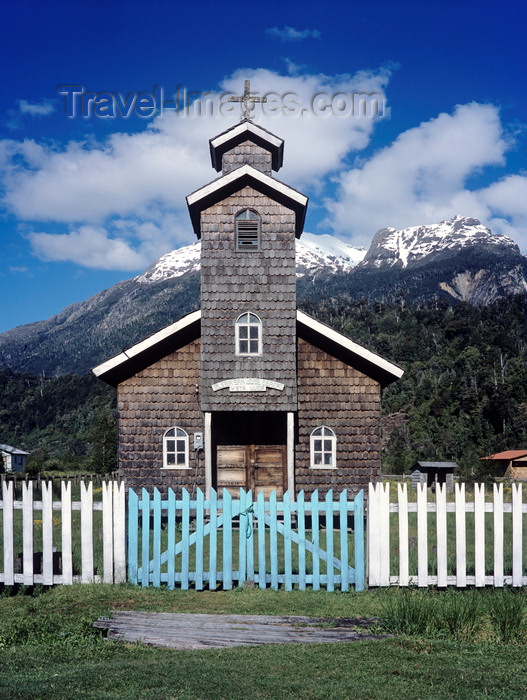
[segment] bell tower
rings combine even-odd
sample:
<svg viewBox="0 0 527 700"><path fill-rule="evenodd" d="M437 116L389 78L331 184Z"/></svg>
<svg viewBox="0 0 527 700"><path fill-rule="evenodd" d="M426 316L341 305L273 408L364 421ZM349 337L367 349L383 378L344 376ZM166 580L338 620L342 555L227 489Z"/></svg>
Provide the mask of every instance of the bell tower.
<svg viewBox="0 0 527 700"><path fill-rule="evenodd" d="M257 100L246 83L241 122L210 140L210 156L218 178L186 197L193 228L201 244L201 307L96 367L95 374L118 390L120 471L129 486L140 488L203 488L240 497L240 487L257 495L309 493L347 488L357 491L380 476L380 425L381 389L402 375L404 371L296 308L295 244L303 229L307 197L275 178L283 163L283 141L248 118L248 104Z"/></svg>
<svg viewBox="0 0 527 700"><path fill-rule="evenodd" d="M201 410L205 412L224 411L297 411L296 356L296 290L295 239L301 235L308 198L272 177L272 172L281 169L283 156L283 140L247 119L210 140L211 165L223 175L186 198L195 232L201 240L201 321L202 363Z"/></svg>

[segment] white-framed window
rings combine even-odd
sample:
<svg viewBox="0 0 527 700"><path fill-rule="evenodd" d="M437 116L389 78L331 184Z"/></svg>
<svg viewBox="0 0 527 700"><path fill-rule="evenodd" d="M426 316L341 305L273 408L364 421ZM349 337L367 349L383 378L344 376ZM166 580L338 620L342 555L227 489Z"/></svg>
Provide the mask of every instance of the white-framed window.
<svg viewBox="0 0 527 700"><path fill-rule="evenodd" d="M235 231L236 251L241 252L254 252L259 250L260 246L260 217L256 212L250 209L246 209L235 215Z"/></svg>
<svg viewBox="0 0 527 700"><path fill-rule="evenodd" d="M163 468L189 468L189 437L184 429L177 427L173 427L165 432L163 438Z"/></svg>
<svg viewBox="0 0 527 700"><path fill-rule="evenodd" d="M252 313L248 312L239 316L235 323L235 343L237 355L252 356L262 354L262 323L259 317Z"/></svg>
<svg viewBox="0 0 527 700"><path fill-rule="evenodd" d="M334 431L328 427L322 426L312 431L310 438L310 464L311 468L336 468L336 436Z"/></svg>

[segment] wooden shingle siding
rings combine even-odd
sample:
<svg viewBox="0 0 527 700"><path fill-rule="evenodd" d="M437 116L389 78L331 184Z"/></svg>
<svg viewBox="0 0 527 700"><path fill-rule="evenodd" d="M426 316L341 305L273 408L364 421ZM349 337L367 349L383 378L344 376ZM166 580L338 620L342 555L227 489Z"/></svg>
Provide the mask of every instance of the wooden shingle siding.
<svg viewBox="0 0 527 700"><path fill-rule="evenodd" d="M151 491L155 486L165 493L167 486L176 489L182 486L191 489L195 486L205 488L204 460L202 451L197 456L193 449L193 432L203 432L203 419L199 404L200 374L200 341L196 340L121 383L118 388L119 432L119 459L120 475L126 479L127 486L137 489L144 487ZM190 448L190 469L163 469L163 436L166 430L175 426L181 427L188 433Z"/></svg>
<svg viewBox="0 0 527 700"><path fill-rule="evenodd" d="M303 490L308 494L318 488L323 493L331 488L338 491L346 488L355 493L372 481L377 481L380 475L380 385L374 380L310 344L299 337L298 342L298 442L295 448L295 481L296 491ZM336 469L310 469L310 436L312 431L319 426L329 427L335 432L337 440Z"/></svg>
<svg viewBox="0 0 527 700"><path fill-rule="evenodd" d="M203 411L226 410L296 410L296 286L295 253L295 213L248 186L202 213L202 255L201 299L202 367L203 387L201 407ZM236 356L234 325L239 315L249 311L259 316L262 322L263 351L261 356ZM235 250L234 231L234 217L243 208L253 208L261 218L261 238L258 252L239 252ZM224 389L214 392L210 386L221 381L249 377L284 383L284 390L270 389L259 393L234 392Z"/></svg>
<svg viewBox="0 0 527 700"><path fill-rule="evenodd" d="M269 151L248 141L247 141L224 153L222 160L222 164L223 174L226 174L245 164L249 164L256 169L269 175L272 173L272 157Z"/></svg>
<svg viewBox="0 0 527 700"><path fill-rule="evenodd" d="M120 432L120 470L129 487L166 490L167 486L208 489L217 487L279 490L338 492L345 488L353 495L380 476L380 390L402 374L402 370L296 309L296 285L295 242L302 232L308 197L273 178L271 173L282 166L283 141L248 120L227 130L210 141L212 165L221 176L186 197L193 229L201 243L201 312L195 312L94 369L96 374L118 389ZM183 429L189 436L190 469L163 469L163 434L174 426ZM316 448L316 461L331 462L326 468L310 468L311 433L324 425L329 442ZM202 433L207 460L206 483L204 452L193 450L195 432Z"/></svg>

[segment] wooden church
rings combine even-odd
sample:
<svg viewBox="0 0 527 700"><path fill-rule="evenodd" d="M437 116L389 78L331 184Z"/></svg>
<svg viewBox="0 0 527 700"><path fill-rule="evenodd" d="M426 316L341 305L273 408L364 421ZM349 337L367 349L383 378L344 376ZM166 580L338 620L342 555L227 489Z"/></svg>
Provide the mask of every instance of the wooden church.
<svg viewBox="0 0 527 700"><path fill-rule="evenodd" d="M284 141L247 119L209 141L212 166L222 175L186 198L194 231L201 242L201 308L93 369L95 375L118 389L119 469L129 488L174 488L229 489L233 494L245 489L296 493L346 489L355 492L380 476L380 429L381 389L401 376L403 370L297 309L296 301L295 241L302 233L308 198L272 176L282 165Z"/></svg>

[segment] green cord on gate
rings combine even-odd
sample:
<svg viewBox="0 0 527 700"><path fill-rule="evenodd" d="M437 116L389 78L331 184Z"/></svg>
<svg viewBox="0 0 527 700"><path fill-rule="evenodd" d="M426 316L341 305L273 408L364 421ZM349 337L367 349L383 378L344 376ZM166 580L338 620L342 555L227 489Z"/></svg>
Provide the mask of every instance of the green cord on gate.
<svg viewBox="0 0 527 700"><path fill-rule="evenodd" d="M252 536L253 528L248 516L250 513L254 513L254 509L252 504L251 506L244 511L241 511L239 515L242 516L242 515L247 516L246 527L246 538L248 539Z"/></svg>

